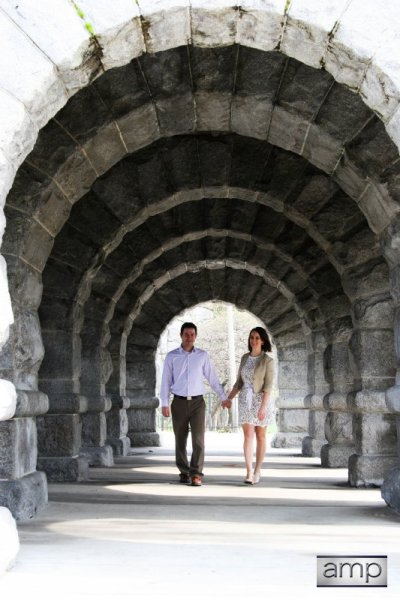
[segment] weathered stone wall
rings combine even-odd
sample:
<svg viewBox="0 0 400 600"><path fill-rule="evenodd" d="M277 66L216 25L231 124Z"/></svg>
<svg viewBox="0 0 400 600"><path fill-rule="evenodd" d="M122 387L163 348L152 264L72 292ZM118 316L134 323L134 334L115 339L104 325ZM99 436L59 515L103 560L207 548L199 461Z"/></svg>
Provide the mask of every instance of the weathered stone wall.
<svg viewBox="0 0 400 600"><path fill-rule="evenodd" d="M46 432L53 420L68 423L69 441L54 440L64 448L65 474L85 458L75 450L82 443L92 458L107 454L107 437L126 450L126 419L131 432L153 427L154 352L160 333L172 317L186 307L214 297L253 311L282 341L283 400L297 396L281 413L281 425L291 433L302 424L304 437L308 423L305 398L314 397L319 384L311 373L323 352L309 343L316 326L326 328L326 380L330 388L322 403L328 412L326 455L330 461L339 446L342 458L353 448L352 484L377 483L394 457L396 397L390 349L383 362L378 349L392 345L393 327L387 324L388 293L397 301L400 115L398 48L398 5L389 1L378 8L374 0L326 3L274 0L262 4L246 0L241 9L227 1L213 6L202 0L180 3L120 2L117 11L105 3L79 2L83 18L67 0L44 0L39 4L1 0L0 31L3 46L1 75L0 174L0 206L6 201L7 228L1 249L6 259L15 322L1 356L1 377L16 386L18 402L13 424L3 426L14 450L28 439L36 456L35 417ZM17 480L0 484L1 490L31 487L31 507L14 507L17 514L31 514L45 502L45 480L23 456ZM12 320L3 266L0 270L1 317L0 340L5 340ZM105 437L104 423L112 406L118 413L121 430ZM38 436L44 464L52 459L52 443L46 446ZM347 312L337 316L335 301L343 296L350 304ZM377 449L382 439L391 440L379 455ZM9 69L9 56L14 57L15 68ZM368 297L373 308L363 311ZM391 390L383 404L386 385Z"/></svg>

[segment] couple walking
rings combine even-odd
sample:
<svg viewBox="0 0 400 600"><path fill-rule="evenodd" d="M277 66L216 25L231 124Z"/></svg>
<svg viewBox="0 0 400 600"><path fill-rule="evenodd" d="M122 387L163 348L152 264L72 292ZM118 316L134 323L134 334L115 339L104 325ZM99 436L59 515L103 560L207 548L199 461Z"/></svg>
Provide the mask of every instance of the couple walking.
<svg viewBox="0 0 400 600"><path fill-rule="evenodd" d="M273 421L274 413L270 398L273 379L273 359L265 353L271 351L271 343L265 328L255 327L250 332L248 340L248 352L242 356L236 381L231 391L226 395L207 352L196 347L197 328L195 324L187 322L182 325L180 335L182 341L181 346L167 354L163 370L160 394L163 417L172 415L173 429L175 436L175 448L176 464L180 472L180 482L200 486L202 482L204 458L205 408L203 379L207 379L212 389L218 394L223 408L230 408L234 397L239 393L239 422L243 429L244 437L244 455L246 467L245 484L256 484L260 481L262 465L266 448L266 427ZM190 424L192 443L192 456L189 464L187 454L187 441ZM255 467L253 472L253 444L256 437L256 458ZM170 409L169 404L170 393L174 394Z"/></svg>

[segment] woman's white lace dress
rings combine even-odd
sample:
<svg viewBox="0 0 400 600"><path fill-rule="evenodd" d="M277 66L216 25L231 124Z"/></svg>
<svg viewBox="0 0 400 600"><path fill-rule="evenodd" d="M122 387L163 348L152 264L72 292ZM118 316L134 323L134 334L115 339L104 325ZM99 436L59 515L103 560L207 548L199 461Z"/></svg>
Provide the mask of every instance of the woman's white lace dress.
<svg viewBox="0 0 400 600"><path fill-rule="evenodd" d="M263 393L255 393L253 387L253 377L255 368L260 357L249 356L241 371L241 377L243 381L243 386L240 391L239 396L239 424L241 425L246 423L258 426L266 426L272 424L275 419L275 412L271 396L267 404L265 417L262 422L258 418L258 412L261 404Z"/></svg>

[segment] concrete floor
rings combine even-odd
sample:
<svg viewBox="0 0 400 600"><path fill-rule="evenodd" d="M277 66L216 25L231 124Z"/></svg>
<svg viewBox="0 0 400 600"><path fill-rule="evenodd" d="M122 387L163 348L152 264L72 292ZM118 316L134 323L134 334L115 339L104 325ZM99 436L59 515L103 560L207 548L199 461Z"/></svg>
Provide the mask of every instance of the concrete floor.
<svg viewBox="0 0 400 600"><path fill-rule="evenodd" d="M300 594L310 598L400 598L400 516L388 509L376 489L350 489L346 483L347 474L345 469L321 469L318 459L301 457L298 450L269 450L261 483L257 486L243 485L244 471L240 434L222 434L208 433L207 438L206 478L201 488L180 485L177 481L171 434L163 434L163 448L136 449L132 456L117 459L115 467L91 469L91 480L82 484L50 484L48 509L29 522L19 525L21 548L16 567L0 579L0 598L59 599L169 599L236 599L271 598L275 592L279 598L297 598ZM316 558L317 554L340 555L360 555L383 554L388 556L388 587L373 590L362 588L316 588Z"/></svg>

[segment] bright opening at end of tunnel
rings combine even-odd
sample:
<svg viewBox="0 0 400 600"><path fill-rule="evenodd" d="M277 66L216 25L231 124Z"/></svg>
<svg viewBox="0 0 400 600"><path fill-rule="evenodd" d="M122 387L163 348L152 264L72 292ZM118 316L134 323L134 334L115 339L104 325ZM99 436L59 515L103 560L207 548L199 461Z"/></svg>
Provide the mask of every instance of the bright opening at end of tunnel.
<svg viewBox="0 0 400 600"><path fill-rule="evenodd" d="M241 356L248 351L248 339L250 331L255 327L260 326L267 329L264 323L249 311L239 309L231 303L216 301L208 301L186 309L172 319L166 327L160 337L155 358L156 368L156 398L160 397L161 378L166 354L181 344L180 330L183 323L188 322L193 323L197 326L198 332L195 346L207 351L216 369L219 379L225 390L229 392L236 380ZM206 430L223 433L239 431L237 403L235 401L229 410L223 410L218 396L205 379L206 421ZM274 382L272 396L272 401L278 396L277 357L277 351L272 337L269 331L272 344L271 356L274 360ZM171 419L165 419L159 410L157 416L157 429L163 431L172 431ZM268 426L268 433L273 433L277 431L276 422Z"/></svg>

